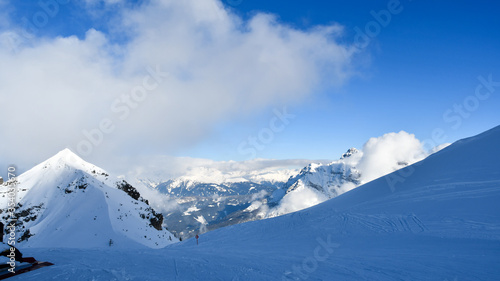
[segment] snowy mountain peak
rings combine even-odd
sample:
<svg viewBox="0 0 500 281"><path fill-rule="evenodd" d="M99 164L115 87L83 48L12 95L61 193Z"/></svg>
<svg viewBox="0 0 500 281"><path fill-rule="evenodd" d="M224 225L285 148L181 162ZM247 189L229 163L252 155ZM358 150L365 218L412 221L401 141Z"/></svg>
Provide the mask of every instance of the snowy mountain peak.
<svg viewBox="0 0 500 281"><path fill-rule="evenodd" d="M96 170L104 171L96 166L85 161L76 154L67 148L56 154L52 157L38 165L44 168L44 169L48 168L59 169L69 167L87 172L92 172L92 170Z"/></svg>
<svg viewBox="0 0 500 281"><path fill-rule="evenodd" d="M46 161L44 162L55 163L59 163L72 164L86 162L69 149L65 148L66 149L62 150Z"/></svg>
<svg viewBox="0 0 500 281"><path fill-rule="evenodd" d="M344 159L350 157L355 154L359 153L360 151L355 148L351 148L347 150L347 152L342 155L340 159Z"/></svg>

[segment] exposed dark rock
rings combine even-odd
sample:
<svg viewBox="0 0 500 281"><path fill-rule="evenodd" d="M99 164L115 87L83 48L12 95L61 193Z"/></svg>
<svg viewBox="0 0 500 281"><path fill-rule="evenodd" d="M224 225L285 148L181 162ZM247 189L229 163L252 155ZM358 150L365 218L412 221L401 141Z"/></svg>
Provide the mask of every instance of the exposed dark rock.
<svg viewBox="0 0 500 281"><path fill-rule="evenodd" d="M117 185L118 189L122 190L128 194L131 197L136 200L139 200L140 196L141 196L137 189L125 181L124 181L117 183Z"/></svg>

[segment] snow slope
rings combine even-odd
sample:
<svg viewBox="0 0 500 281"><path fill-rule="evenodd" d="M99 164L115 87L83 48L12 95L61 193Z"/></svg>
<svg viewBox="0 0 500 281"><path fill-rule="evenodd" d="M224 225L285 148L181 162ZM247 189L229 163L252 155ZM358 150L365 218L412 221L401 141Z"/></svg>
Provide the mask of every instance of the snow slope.
<svg viewBox="0 0 500 281"><path fill-rule="evenodd" d="M142 245L159 248L175 242L177 239L162 226L163 216L155 212L133 187L123 181L113 177L100 168L86 162L73 153L69 149L65 149L46 161L38 165L17 178L17 204L15 211L17 229L16 244L25 247L76 247L80 248L99 247L108 247L111 239L116 247L138 246ZM7 186L3 185L0 194L0 203L4 211L1 215L6 226L13 220L6 211L9 198Z"/></svg>
<svg viewBox="0 0 500 281"><path fill-rule="evenodd" d="M459 141L422 161L378 179L311 208L276 218L246 223L216 230L200 236L199 245L192 239L157 250L112 250L108 251L56 249L52 251L37 249L27 249L26 254L53 261L57 265L25 274L22 280L401 280L499 280L500 276L500 163L500 126L477 136Z"/></svg>

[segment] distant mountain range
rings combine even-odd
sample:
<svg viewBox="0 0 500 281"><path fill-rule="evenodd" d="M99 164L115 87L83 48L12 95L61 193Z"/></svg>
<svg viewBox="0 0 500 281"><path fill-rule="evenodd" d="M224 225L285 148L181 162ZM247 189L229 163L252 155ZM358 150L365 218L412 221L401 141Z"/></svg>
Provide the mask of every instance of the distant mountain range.
<svg viewBox="0 0 500 281"><path fill-rule="evenodd" d="M179 207L164 212L166 222L170 230L178 236L186 238L191 237L196 234L226 226L250 221L278 216L310 207L340 195L366 182L366 178L363 178L363 171L358 167L363 158L363 152L354 148L349 148L339 159L328 164L322 164L312 163L300 170L286 169L271 171L254 171L247 173L241 171L228 173L212 168L201 168L187 175L165 181L150 187L171 198L175 198ZM391 164L386 173L379 173L380 176L404 167L416 161L411 156ZM141 181L154 182L142 179Z"/></svg>
<svg viewBox="0 0 500 281"><path fill-rule="evenodd" d="M67 149L35 167L18 178L18 195L15 215L18 219L18 242L30 245L71 245L77 240L94 235L95 239L87 243L89 247L102 246L112 240L117 244L128 239L144 245L161 247L181 238L189 238L196 234L239 223L278 216L304 209L338 196L370 180L363 175L371 168L364 165L364 152L351 148L338 159L328 164L312 163L300 170L286 169L224 172L212 167L199 167L182 176L164 181L142 177L129 180L111 176L102 169L84 161ZM419 159L409 155L391 162L383 161L386 166L374 175L378 177L411 164ZM0 194L0 204L5 208L9 201L7 192L3 190ZM162 204L167 201L176 203L168 208ZM45 237L43 229L51 229L50 236ZM1 214L3 222L8 222L8 214ZM76 227L81 231L65 233ZM5 188L13 183L5 182ZM146 198L155 203L150 205ZM140 191L146 191L142 197ZM142 187L137 189L133 185Z"/></svg>
<svg viewBox="0 0 500 281"><path fill-rule="evenodd" d="M177 200L178 208L164 213L167 224L173 232L180 237L192 237L197 233L215 229L220 227L257 219L257 214L247 214L241 212L251 206L254 201L269 198L275 190L282 188L286 179L296 172L295 170L283 170L261 174L233 175L223 174L219 171L212 170L213 174L219 174L217 178L186 176L166 181L156 186L156 190Z"/></svg>

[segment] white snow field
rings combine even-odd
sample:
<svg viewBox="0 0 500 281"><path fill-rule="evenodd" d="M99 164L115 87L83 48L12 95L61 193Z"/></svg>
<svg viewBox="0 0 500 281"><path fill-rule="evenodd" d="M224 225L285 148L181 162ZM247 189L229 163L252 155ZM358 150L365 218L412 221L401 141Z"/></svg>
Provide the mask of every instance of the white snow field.
<svg viewBox="0 0 500 281"><path fill-rule="evenodd" d="M128 249L108 247L91 249L43 248L21 248L25 255L52 262L56 265L20 275L11 280L269 280L500 280L500 126L480 135L459 141L422 161L364 185L314 207L284 216L227 227L201 235L198 247L194 238L159 249Z"/></svg>

